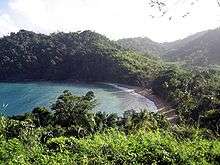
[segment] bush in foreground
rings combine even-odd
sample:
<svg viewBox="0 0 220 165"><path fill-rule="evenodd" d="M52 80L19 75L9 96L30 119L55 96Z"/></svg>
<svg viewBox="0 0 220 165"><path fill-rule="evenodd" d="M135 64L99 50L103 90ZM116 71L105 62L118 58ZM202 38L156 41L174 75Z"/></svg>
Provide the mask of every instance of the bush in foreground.
<svg viewBox="0 0 220 165"><path fill-rule="evenodd" d="M97 133L86 138L79 139L72 137L64 137L52 138L45 144L36 141L31 144L23 142L17 138L11 139L7 141L3 138L1 138L0 149L1 147L0 156L1 164L118 164L185 164L218 164L220 159L220 141L214 140L208 140L200 138L199 136L193 139L178 140L168 132L157 131L153 132L139 131L134 134L127 135L121 131L111 129L103 133Z"/></svg>
<svg viewBox="0 0 220 165"><path fill-rule="evenodd" d="M106 114L102 112L93 113L92 109L95 105L95 100L93 92L89 92L84 96L75 96L66 90L52 106L52 111L42 108L36 108L30 113L20 116L15 116L11 118L3 117L0 118L0 164L19 164L23 165L30 164L107 164L162 164L218 164L220 161L220 141L207 129L201 129L184 125L180 126L173 126L162 116L156 113L151 113L144 110L137 112L132 110L125 112L123 116L118 116L114 114Z"/></svg>

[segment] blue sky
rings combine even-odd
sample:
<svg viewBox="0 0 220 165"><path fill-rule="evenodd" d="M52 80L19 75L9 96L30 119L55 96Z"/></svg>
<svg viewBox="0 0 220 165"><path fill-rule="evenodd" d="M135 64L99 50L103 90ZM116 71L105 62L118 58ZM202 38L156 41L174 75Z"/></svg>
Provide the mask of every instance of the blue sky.
<svg viewBox="0 0 220 165"><path fill-rule="evenodd" d="M7 4L7 0L0 0L0 8L2 8L6 6Z"/></svg>
<svg viewBox="0 0 220 165"><path fill-rule="evenodd" d="M157 15L158 13L152 9L147 7L146 0L0 0L0 36L6 35L12 32L16 32L21 29L30 30L47 34L53 32L62 31L66 32L90 29L105 35L110 38L115 40L120 38L131 37L146 36L156 41L163 42L176 40L200 31L219 27L220 23L220 7L218 7L215 0L201 0L190 9L191 13L188 17L181 19L182 15L188 10L187 4L179 3L175 6L171 5L178 0L169 0L170 3L169 7L170 11L166 17L157 17L153 19L149 16L153 13ZM170 15L174 16L172 20L168 19ZM179 0L180 3L186 0Z"/></svg>
<svg viewBox="0 0 220 165"><path fill-rule="evenodd" d="M6 11L7 10L8 0L0 0L0 12Z"/></svg>

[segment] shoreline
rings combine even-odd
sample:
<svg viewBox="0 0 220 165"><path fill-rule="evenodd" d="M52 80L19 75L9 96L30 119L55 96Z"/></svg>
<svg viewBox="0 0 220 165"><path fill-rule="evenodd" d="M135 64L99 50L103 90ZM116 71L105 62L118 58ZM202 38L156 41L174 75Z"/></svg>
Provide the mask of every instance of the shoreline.
<svg viewBox="0 0 220 165"><path fill-rule="evenodd" d="M158 96L154 94L152 90L150 89L138 87L135 87L135 88L134 92L139 94L145 97L151 101L154 102L154 103L157 108L157 113L159 113L165 116L167 119L168 120L172 123L176 123L176 122L178 118L178 116L175 109L174 109L164 100Z"/></svg>
<svg viewBox="0 0 220 165"><path fill-rule="evenodd" d="M123 88L128 89L128 92L133 92L144 97L154 103L155 106L157 110L156 111L156 112L161 114L165 116L169 121L173 121L175 122L176 117L177 119L176 110L171 107L167 102L155 94L154 94L152 90L148 88L146 88L135 86L123 84L117 83L104 83L110 85L111 85L117 88Z"/></svg>
<svg viewBox="0 0 220 165"><path fill-rule="evenodd" d="M178 116L175 109L174 109L164 100L154 94L153 94L152 90L148 89L143 89L139 88L135 91L138 93L152 101L153 101L158 109L157 108L157 112L163 115L167 118L167 120L174 124L178 121Z"/></svg>
<svg viewBox="0 0 220 165"><path fill-rule="evenodd" d="M177 115L176 114L176 113L172 111L172 109L168 103L167 102L156 95L155 95L151 89L135 86L124 84L117 83L103 82L90 82L74 80L70 79L61 81L59 80L47 80L43 79L37 80L29 79L17 80L13 79L15 80L6 80L2 81L1 79L0 83L34 83L38 82L53 83L60 83L77 84L81 83L80 84L84 83L89 84L103 84L112 86L119 89L124 90L128 92L133 92L140 95L153 102L155 105L157 109L156 113L157 112L164 115L168 118L172 118Z"/></svg>
<svg viewBox="0 0 220 165"><path fill-rule="evenodd" d="M116 87L117 85L120 89L120 87L125 88L127 88L129 90L133 91L133 92L142 96L148 99L153 102L154 102L154 103L158 110L158 112L162 111L163 108L168 107L169 107L168 103L167 103L162 99L156 95L155 95L151 89L143 88L137 86L133 86L124 84L116 83L105 83L103 84L111 85Z"/></svg>
<svg viewBox="0 0 220 165"><path fill-rule="evenodd" d="M150 89L142 88L137 87L135 90L135 92L145 97L153 102L154 102L154 103L156 106L158 110L158 112L162 110L164 108L168 106L166 102L159 97L152 93L154 92Z"/></svg>
<svg viewBox="0 0 220 165"><path fill-rule="evenodd" d="M153 102L157 108L159 112L161 110L159 109L166 107L167 103L160 98L154 94L153 95L152 90L135 86L125 84L106 82L90 82L75 80L70 79L64 80L49 80L41 79L37 80L31 79L22 79L24 80L18 79L11 79L13 80L7 79L9 80L0 80L0 83L34 83L38 82L43 83L43 82L48 83L60 83L77 84L81 83L92 84L104 84L108 85L113 86L116 88L125 88L143 96ZM124 89L120 89L122 90Z"/></svg>

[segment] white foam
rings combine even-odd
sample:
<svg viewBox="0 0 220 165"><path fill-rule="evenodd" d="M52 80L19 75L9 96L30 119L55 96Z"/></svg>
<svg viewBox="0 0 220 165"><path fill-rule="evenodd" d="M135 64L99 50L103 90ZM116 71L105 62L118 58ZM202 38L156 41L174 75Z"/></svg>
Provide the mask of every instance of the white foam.
<svg viewBox="0 0 220 165"><path fill-rule="evenodd" d="M104 83L106 84L114 87L122 91L122 92L126 92L129 93L129 94L134 96L140 99L145 100L143 101L147 103L146 104L149 108L150 106L153 111L157 111L157 108L154 102L150 100L144 96L136 92L135 93L135 89L127 88L116 84L110 83Z"/></svg>
<svg viewBox="0 0 220 165"><path fill-rule="evenodd" d="M120 85L109 83L106 84L109 85L110 85L125 92L130 92L128 93L135 92L135 90L134 89L130 89L125 87L120 86Z"/></svg>
<svg viewBox="0 0 220 165"><path fill-rule="evenodd" d="M3 108L7 108L8 106L8 104L4 104L4 102L2 106Z"/></svg>

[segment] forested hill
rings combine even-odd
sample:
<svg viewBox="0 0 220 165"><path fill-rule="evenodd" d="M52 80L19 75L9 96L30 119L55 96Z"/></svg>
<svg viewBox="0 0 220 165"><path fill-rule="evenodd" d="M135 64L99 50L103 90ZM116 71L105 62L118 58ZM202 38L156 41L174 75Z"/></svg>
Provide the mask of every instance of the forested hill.
<svg viewBox="0 0 220 165"><path fill-rule="evenodd" d="M131 49L135 51L139 52L143 54L147 54L156 55L158 56L162 54L165 50L165 49L162 44L155 42L150 39L146 37L138 37L136 38L131 38L121 39L117 41L118 44L123 47L127 49Z"/></svg>
<svg viewBox="0 0 220 165"><path fill-rule="evenodd" d="M141 53L145 53L147 52L153 54L151 55L157 54L164 59L168 61L181 62L189 65L200 66L206 66L215 64L219 65L220 63L220 29L216 29L214 30L210 30L197 33L186 38L181 40L173 41L175 42L158 43L151 40L147 38L134 38L122 39L117 41L122 47L129 48Z"/></svg>
<svg viewBox="0 0 220 165"><path fill-rule="evenodd" d="M26 79L37 80L43 79L44 80L64 80L69 79L74 80L97 81L125 82L130 84L145 83L143 81L151 79L158 73L161 67L160 63L133 52L126 50L104 36L91 31L87 31L71 33L55 33L48 35L34 33L29 31L22 30L17 33L13 33L0 39L0 80L22 80Z"/></svg>
<svg viewBox="0 0 220 165"><path fill-rule="evenodd" d="M175 45L175 43L167 44L168 48L168 51L164 54L164 58L169 60L176 61L186 61L186 63L191 63L195 65L199 65L204 66L211 64L220 64L220 46L219 48L220 42L220 29L214 29L216 30L211 30L203 32L198 33L183 40L177 41Z"/></svg>

